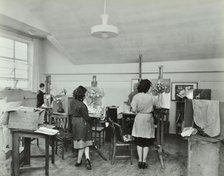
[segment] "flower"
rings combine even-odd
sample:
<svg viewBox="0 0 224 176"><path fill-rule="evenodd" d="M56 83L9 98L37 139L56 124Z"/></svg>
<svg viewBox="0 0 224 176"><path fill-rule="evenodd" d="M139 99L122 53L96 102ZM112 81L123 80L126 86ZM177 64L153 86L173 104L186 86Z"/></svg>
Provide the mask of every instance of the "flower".
<svg viewBox="0 0 224 176"><path fill-rule="evenodd" d="M153 94L157 95L160 94L164 93L166 91L168 87L163 83L159 81L152 87L152 90Z"/></svg>
<svg viewBox="0 0 224 176"><path fill-rule="evenodd" d="M53 97L55 102L58 104L61 104L63 100L61 96L59 95Z"/></svg>

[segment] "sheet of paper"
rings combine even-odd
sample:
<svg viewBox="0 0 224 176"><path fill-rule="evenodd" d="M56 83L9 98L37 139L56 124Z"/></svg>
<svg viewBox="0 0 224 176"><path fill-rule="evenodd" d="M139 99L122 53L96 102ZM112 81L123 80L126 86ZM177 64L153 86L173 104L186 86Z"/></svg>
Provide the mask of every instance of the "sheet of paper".
<svg viewBox="0 0 224 176"><path fill-rule="evenodd" d="M54 135L58 133L60 131L53 129L52 129L45 127L42 127L38 128L35 132L44 134L49 135Z"/></svg>

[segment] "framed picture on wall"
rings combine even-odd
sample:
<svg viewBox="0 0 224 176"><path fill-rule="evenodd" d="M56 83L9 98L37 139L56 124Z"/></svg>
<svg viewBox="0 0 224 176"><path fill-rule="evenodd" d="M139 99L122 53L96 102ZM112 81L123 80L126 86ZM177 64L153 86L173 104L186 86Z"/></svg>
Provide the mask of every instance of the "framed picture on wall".
<svg viewBox="0 0 224 176"><path fill-rule="evenodd" d="M135 88L136 86L137 88L138 83L138 79L132 79L131 82L131 92L133 92Z"/></svg>
<svg viewBox="0 0 224 176"><path fill-rule="evenodd" d="M198 83L196 82L172 82L171 85L171 100L174 101L184 101L184 99L193 99L193 90L198 88Z"/></svg>

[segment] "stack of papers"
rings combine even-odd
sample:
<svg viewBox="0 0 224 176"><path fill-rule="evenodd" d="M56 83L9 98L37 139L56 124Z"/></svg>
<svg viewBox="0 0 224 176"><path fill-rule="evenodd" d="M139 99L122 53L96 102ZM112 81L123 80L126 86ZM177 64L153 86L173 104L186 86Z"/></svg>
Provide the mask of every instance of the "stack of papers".
<svg viewBox="0 0 224 176"><path fill-rule="evenodd" d="M41 127L45 127L51 129L55 128L57 126L48 124L43 124L39 126Z"/></svg>
<svg viewBox="0 0 224 176"><path fill-rule="evenodd" d="M45 127L42 127L38 128L35 132L44 134L49 135L54 135L58 133L60 131L53 129L52 129Z"/></svg>

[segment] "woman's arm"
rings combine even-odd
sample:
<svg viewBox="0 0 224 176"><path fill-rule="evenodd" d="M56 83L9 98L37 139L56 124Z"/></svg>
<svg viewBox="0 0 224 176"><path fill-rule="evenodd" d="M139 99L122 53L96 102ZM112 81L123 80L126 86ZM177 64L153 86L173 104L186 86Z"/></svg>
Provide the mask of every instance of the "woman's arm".
<svg viewBox="0 0 224 176"><path fill-rule="evenodd" d="M137 100L134 96L133 99L131 103L131 111L135 113L136 113L137 109Z"/></svg>

